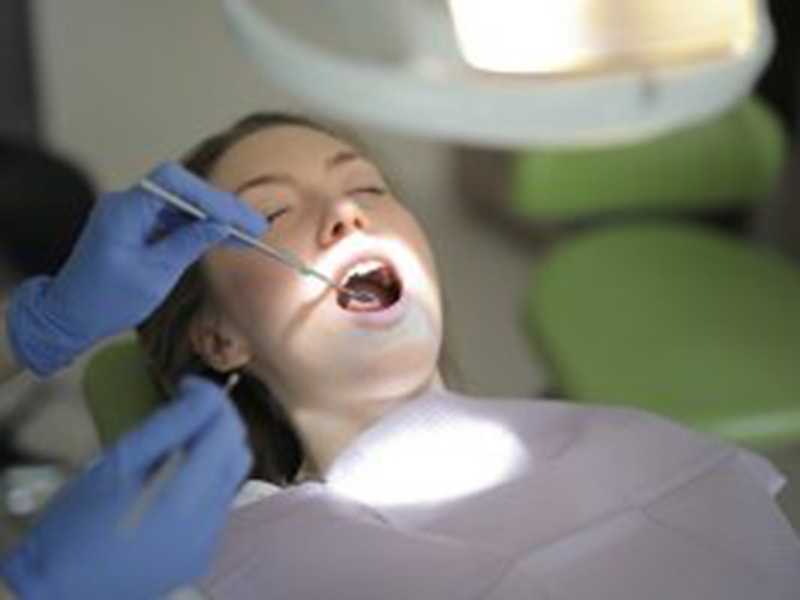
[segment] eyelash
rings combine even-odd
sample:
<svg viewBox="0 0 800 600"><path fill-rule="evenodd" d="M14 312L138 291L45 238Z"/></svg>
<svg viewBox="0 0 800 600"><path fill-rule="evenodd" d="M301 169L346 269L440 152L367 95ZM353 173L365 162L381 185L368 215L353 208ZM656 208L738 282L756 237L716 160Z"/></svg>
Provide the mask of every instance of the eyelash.
<svg viewBox="0 0 800 600"><path fill-rule="evenodd" d="M365 186L367 187L358 188L351 193L356 194L367 194L377 196L382 196L386 194L386 189L382 187L378 186Z"/></svg>
<svg viewBox="0 0 800 600"><path fill-rule="evenodd" d="M368 186L353 190L350 195L361 194L366 194L376 196L384 196L386 193L386 189L379 186ZM289 207L283 207L265 215L270 223L287 213L289 211Z"/></svg>
<svg viewBox="0 0 800 600"><path fill-rule="evenodd" d="M266 214L267 221L270 223L282 216L289 211L289 207L283 207L268 214Z"/></svg>

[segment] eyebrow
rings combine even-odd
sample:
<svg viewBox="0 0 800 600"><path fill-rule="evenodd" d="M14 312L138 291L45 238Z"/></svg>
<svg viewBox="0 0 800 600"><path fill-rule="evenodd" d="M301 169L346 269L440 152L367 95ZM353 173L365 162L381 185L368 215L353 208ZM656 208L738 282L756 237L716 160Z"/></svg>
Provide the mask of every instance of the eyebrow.
<svg viewBox="0 0 800 600"><path fill-rule="evenodd" d="M234 195L240 195L252 188L264 185L279 183L296 186L296 180L291 175L285 174L280 174L264 173L256 176L240 184L234 191ZM365 159L362 155L352 150L341 150L330 157L325 161L324 166L325 170L328 171L352 162Z"/></svg>

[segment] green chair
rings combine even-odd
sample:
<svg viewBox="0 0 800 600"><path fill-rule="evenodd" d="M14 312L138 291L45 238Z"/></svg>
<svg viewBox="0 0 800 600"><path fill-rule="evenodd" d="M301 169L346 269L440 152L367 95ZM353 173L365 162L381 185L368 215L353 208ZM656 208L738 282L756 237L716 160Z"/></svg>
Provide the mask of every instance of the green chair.
<svg viewBox="0 0 800 600"><path fill-rule="evenodd" d="M601 218L648 213L684 213L701 215L745 209L771 189L785 156L787 141L782 125L772 110L757 98L748 98L718 118L643 142L585 149L545 150L538 149L512 155L509 176L510 212L520 221L541 226L553 226Z"/></svg>
<svg viewBox="0 0 800 600"><path fill-rule="evenodd" d="M139 342L135 337L131 337L111 342L97 350L88 361L83 374L83 388L86 402L92 417L101 442L104 446L108 446L122 434L136 427L142 420L162 403L161 396L148 370Z"/></svg>
<svg viewBox="0 0 800 600"><path fill-rule="evenodd" d="M612 403L651 410L734 441L765 450L800 440L800 269L786 259L748 241L731 237L706 227L675 222L616 226L594 230L560 245L539 266L526 295L525 326L533 344L545 358L559 392L578 401Z"/></svg>

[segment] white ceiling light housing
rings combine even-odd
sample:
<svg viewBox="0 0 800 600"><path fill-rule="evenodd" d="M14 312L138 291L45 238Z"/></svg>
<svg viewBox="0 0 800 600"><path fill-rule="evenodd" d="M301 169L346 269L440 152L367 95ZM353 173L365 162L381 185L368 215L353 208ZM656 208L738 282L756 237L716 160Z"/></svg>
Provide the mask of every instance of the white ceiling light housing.
<svg viewBox="0 0 800 600"><path fill-rule="evenodd" d="M310 106L334 118L450 141L496 147L547 147L597 145L643 139L717 115L749 93L773 52L774 34L766 7L757 0L448 0L404 0L395 3L370 0L221 0L240 42L265 78L280 85ZM507 42L502 52L496 53L498 35ZM540 45L525 45L538 38Z"/></svg>

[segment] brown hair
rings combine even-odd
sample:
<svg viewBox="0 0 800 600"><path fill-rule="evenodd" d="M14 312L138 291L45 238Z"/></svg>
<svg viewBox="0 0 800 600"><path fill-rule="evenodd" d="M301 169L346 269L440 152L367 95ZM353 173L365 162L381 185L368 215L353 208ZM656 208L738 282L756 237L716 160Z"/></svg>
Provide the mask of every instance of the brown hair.
<svg viewBox="0 0 800 600"><path fill-rule="evenodd" d="M193 349L188 331L193 320L203 309L210 295L199 264L195 263L187 270L166 300L139 328L140 339L154 376L166 398L180 377L189 373L196 373L222 383L227 375L213 371ZM265 480L279 485L288 485L295 482L304 460L302 445L286 411L264 381L246 373L240 373L241 378L232 391L231 396L246 426L249 442L255 458L251 477ZM304 117L283 113L254 113L236 122L229 128L201 142L186 154L182 161L183 165L194 174L207 179L222 156L238 142L250 135L268 128L282 126L300 126L323 132L341 139L347 139L328 127Z"/></svg>

